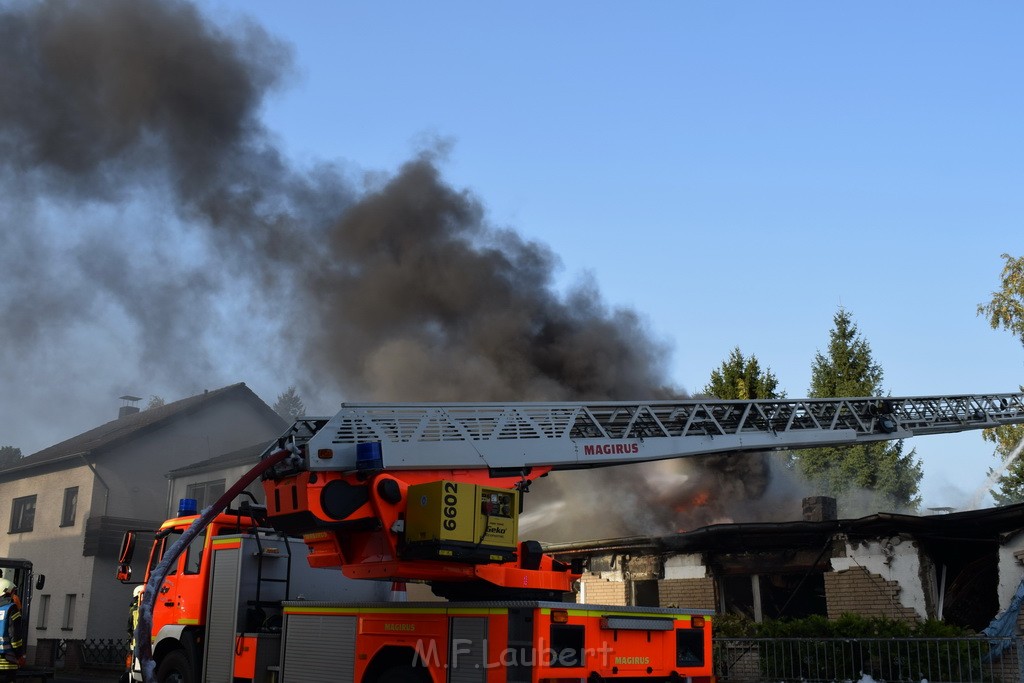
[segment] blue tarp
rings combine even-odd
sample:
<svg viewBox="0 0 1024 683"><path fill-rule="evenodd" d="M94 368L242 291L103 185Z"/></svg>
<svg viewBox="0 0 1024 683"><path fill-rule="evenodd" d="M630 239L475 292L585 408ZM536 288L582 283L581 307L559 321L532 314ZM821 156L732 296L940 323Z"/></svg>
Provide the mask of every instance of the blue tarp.
<svg viewBox="0 0 1024 683"><path fill-rule="evenodd" d="M982 631L982 635L1004 638L1016 635L1016 627L1022 603L1024 599L1024 579L1022 579L1008 607L996 616L988 626ZM988 653L987 658L992 658L997 656L1008 647L1009 640L993 641L992 650Z"/></svg>

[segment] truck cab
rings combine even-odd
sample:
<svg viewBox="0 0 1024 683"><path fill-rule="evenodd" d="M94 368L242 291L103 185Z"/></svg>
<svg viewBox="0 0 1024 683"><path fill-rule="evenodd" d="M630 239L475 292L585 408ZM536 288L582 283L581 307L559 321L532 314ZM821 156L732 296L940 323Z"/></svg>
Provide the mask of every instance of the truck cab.
<svg viewBox="0 0 1024 683"><path fill-rule="evenodd" d="M258 525L258 515L244 509L226 511L216 516L180 553L170 566L153 602L151 642L157 680L193 683L220 669L226 680L263 680L268 668L274 665L278 654L284 602L314 599L383 600L390 590L390 583L346 580L340 573L310 568L306 558L308 549L302 540ZM144 576L146 582L189 527L196 521L195 508L186 503L177 517L165 521L155 533ZM140 529L124 533L117 577L125 583L131 582L131 563ZM130 665L130 681L144 680L134 657Z"/></svg>

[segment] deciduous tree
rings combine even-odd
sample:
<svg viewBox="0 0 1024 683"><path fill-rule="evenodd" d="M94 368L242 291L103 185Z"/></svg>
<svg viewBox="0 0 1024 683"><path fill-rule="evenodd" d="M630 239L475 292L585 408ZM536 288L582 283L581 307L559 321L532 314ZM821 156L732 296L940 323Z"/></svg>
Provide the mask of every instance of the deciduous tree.
<svg viewBox="0 0 1024 683"><path fill-rule="evenodd" d="M1008 331L1024 344L1024 257L1012 257L1005 253L1001 255L1005 262L1001 275L1000 289L993 291L991 301L977 306L978 316L984 316L993 329L1002 329ZM1024 425L1012 425L984 431L983 437L996 445L995 455L1001 461L998 469L989 469L990 476L995 476L997 471L1004 470L995 480L996 488L991 493L997 504L1010 504L1024 501L1024 463L1021 458L1021 444L1024 439Z"/></svg>

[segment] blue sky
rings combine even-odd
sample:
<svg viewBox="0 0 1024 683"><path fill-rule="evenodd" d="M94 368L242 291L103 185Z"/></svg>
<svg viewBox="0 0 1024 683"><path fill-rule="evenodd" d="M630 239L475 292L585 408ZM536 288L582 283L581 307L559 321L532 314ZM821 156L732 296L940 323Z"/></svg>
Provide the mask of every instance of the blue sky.
<svg viewBox="0 0 1024 683"><path fill-rule="evenodd" d="M1024 211L1024 94L1019 75L1024 65L1024 5L1007 2L720 3L704 2L419 3L219 1L197 5L208 19L234 35L240 22L254 21L291 51L289 75L260 104L259 119L290 166L336 163L355 185L389 176L424 149L444 149L439 165L444 182L477 198L488 223L549 247L558 257L557 286L562 292L589 278L607 306L639 312L652 338L670 347L666 381L696 394L734 346L771 368L790 397L806 396L815 352L824 350L837 308L847 308L885 373L884 388L895 396L1014 392L1022 382L1024 347L1007 333L991 330L975 311L998 285L1002 253L1022 255L1019 224ZM210 304L221 326L197 353L214 359L201 379L176 382L150 371L132 347L139 319L172 345L203 331L161 329L160 312L91 298L79 317L59 330L60 345L74 344L75 355L40 344L33 357L43 369L22 373L25 363L0 368L0 379L19 389L0 399L0 442L32 452L114 417L115 397L124 393L168 398L244 380L270 404L290 381L287 369L265 361L278 340L264 339L250 302L243 294ZM181 270L200 278L218 265L170 204L146 194L148 176L117 202L53 202L41 208L10 195L0 199L6 217L60 267L77 268L94 232L106 230L120 245L140 240L134 259L89 267L125 277L157 273L168 263L161 250L173 244ZM975 496L995 460L978 433L920 438L910 443L924 464L923 505L962 507ZM335 403L310 404L311 412L330 412Z"/></svg>
<svg viewBox="0 0 1024 683"><path fill-rule="evenodd" d="M814 354L824 349L837 307L848 309L885 372L884 387L896 396L1015 391L1022 380L1023 347L1006 332L992 331L974 311L998 285L1002 253L1021 254L1020 221L1024 211L1024 91L1021 87L1023 7L1014 3L708 3L280 3L247 1L206 5L220 22L244 12L293 46L295 79L266 102L264 119L294 159L343 159L355 169L389 172L435 135L452 144L442 168L447 181L481 199L491 222L548 245L560 258L563 285L592 276L607 303L641 312L654 336L672 345L671 378L695 393L735 345L771 368L790 397L806 396ZM983 485L993 452L977 433L919 438L911 443L924 463L924 505L960 507Z"/></svg>

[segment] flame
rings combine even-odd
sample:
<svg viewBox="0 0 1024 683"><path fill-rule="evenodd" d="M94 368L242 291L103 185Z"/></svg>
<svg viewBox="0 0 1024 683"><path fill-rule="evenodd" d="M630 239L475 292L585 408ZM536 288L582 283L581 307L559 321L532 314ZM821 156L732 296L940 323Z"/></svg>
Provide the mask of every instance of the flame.
<svg viewBox="0 0 1024 683"><path fill-rule="evenodd" d="M705 507L710 503L711 497L711 492L707 490L696 492L692 497L685 501L678 502L674 507L676 512L685 512L700 507Z"/></svg>

